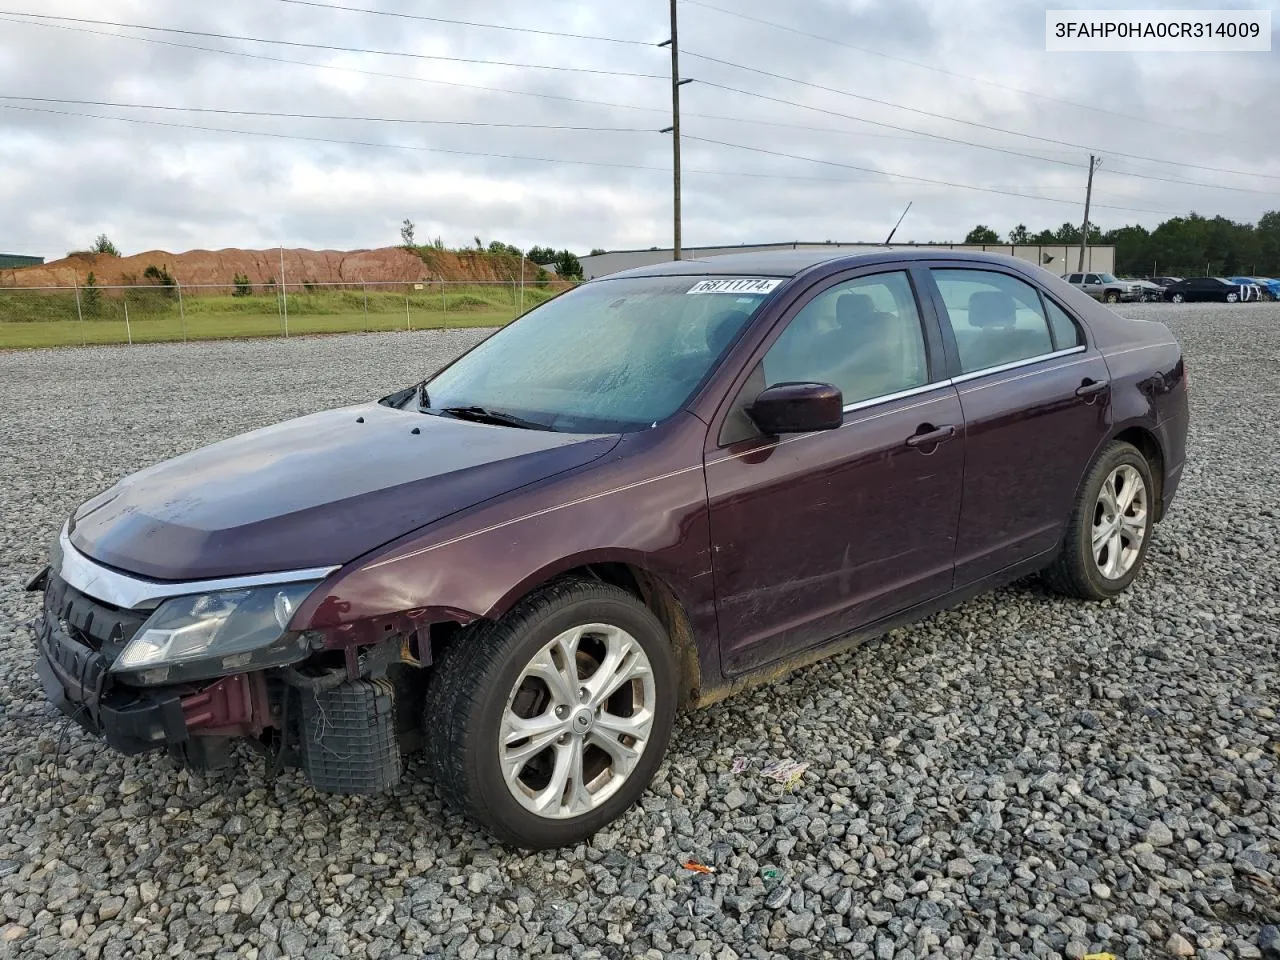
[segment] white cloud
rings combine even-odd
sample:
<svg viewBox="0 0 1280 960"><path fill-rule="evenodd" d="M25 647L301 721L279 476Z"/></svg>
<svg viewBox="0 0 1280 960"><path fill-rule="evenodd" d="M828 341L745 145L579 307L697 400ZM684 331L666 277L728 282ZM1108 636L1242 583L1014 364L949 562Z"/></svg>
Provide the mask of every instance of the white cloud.
<svg viewBox="0 0 1280 960"><path fill-rule="evenodd" d="M577 248L665 246L670 240L670 140L656 131L668 124L669 88L664 81L304 49L83 25L100 34L0 21L0 94L302 113L641 128L637 133L478 128L212 115L32 104L49 110L134 116L168 123L416 147L333 145L0 108L0 247L54 258L106 231L124 250L232 246L368 247L395 243L400 219L415 219L419 235L464 245L474 237ZM1089 146L1107 157L1095 186L1100 224L1157 223L1163 215L1108 209L1109 205L1179 213L1190 209L1248 220L1279 205L1280 181L1125 159L1121 153L1280 175L1270 144L1280 83L1273 54L1045 54L1042 10L1015 2L867 0L851 5L825 0L789 7L752 0L713 0L724 7L918 63L995 82L987 85L760 25L691 3L682 6L682 73L696 81L685 88L685 244L883 238L909 198L916 203L898 235L903 240L957 239L977 221L1004 231L1021 221L1036 229L1078 219ZM468 6L361 0L380 9L645 40L646 45L607 44L340 12L271 0L179 5L152 0L17 0L35 12L315 43L663 75L670 61L653 43L667 37L666 0L604 5L555 0L532 6L501 0ZM914 176L1073 200L1065 204L910 182L701 142L696 137ZM708 62L696 53L938 114L929 117ZM868 120L1066 161L1059 165L921 138ZM334 69L289 64L103 35L115 33L322 64ZM1128 172L1269 190L1245 193L1125 177ZM803 109L726 91L718 83L817 108ZM1081 147L1015 137L971 124L1012 129ZM714 170L828 180L748 178L694 172ZM557 100L480 90L475 85L569 98ZM710 119L715 116L790 124L784 127ZM1043 98L1077 101L1150 123ZM629 170L567 161L655 168Z"/></svg>

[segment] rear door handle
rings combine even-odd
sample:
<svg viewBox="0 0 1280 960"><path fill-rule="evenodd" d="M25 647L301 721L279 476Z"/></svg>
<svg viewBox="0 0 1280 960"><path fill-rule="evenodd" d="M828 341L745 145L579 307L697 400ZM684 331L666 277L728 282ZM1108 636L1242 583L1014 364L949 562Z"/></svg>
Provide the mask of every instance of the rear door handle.
<svg viewBox="0 0 1280 960"><path fill-rule="evenodd" d="M926 424L921 429L926 432L918 432L907 439L906 443L909 447L916 448L931 446L948 440L955 436L956 430L955 425L946 425L935 429Z"/></svg>
<svg viewBox="0 0 1280 960"><path fill-rule="evenodd" d="M1077 397L1090 397L1101 393L1109 388L1109 382L1105 380L1097 381L1086 379L1082 384L1075 392Z"/></svg>

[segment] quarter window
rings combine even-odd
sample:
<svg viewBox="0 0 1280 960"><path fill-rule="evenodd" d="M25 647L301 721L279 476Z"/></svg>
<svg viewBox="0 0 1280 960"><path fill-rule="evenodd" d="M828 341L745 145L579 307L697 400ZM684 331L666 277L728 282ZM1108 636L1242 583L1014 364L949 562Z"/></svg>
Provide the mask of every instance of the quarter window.
<svg viewBox="0 0 1280 960"><path fill-rule="evenodd" d="M1069 349L1084 343L1079 328L1067 313L1046 297L1044 301L1055 350Z"/></svg>
<svg viewBox="0 0 1280 960"><path fill-rule="evenodd" d="M764 386L788 382L817 382L833 384L841 390L846 405L925 385L928 381L927 356L917 304L907 275L901 271L863 277L840 283L818 294L799 311L763 358Z"/></svg>
<svg viewBox="0 0 1280 960"><path fill-rule="evenodd" d="M970 373L1051 353L1054 349L1053 339L1038 290L1028 284L1004 273L965 269L933 269L932 274L941 294L958 349L962 373Z"/></svg>

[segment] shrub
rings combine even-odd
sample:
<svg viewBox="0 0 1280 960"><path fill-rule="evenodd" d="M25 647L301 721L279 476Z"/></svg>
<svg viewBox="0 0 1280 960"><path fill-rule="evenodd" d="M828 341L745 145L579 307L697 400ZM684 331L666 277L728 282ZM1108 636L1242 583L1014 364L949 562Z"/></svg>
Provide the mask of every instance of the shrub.
<svg viewBox="0 0 1280 960"><path fill-rule="evenodd" d="M250 295L251 291L251 287L249 279L246 275L236 273L234 277L234 291L233 296L240 297L246 297Z"/></svg>

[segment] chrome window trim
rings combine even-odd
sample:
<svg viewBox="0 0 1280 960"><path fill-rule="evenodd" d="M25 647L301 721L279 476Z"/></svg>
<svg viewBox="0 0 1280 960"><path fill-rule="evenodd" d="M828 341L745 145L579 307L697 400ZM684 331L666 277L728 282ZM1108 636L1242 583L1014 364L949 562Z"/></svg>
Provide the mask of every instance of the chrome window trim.
<svg viewBox="0 0 1280 960"><path fill-rule="evenodd" d="M92 561L72 545L65 524L59 536L61 559L58 576L75 589L96 600L124 609L149 609L160 601L174 597L250 587L321 580L340 567L335 566L206 580L171 582L155 581L123 574Z"/></svg>
<svg viewBox="0 0 1280 960"><path fill-rule="evenodd" d="M1077 345L1077 346L997 366L986 368L968 373L952 378L950 382L955 386L975 379L1024 367L1033 364L1088 351L1087 345Z"/></svg>
<svg viewBox="0 0 1280 960"><path fill-rule="evenodd" d="M918 395L951 385L951 380L940 380L921 386L893 393L870 398L843 406L843 412L846 413Z"/></svg>

